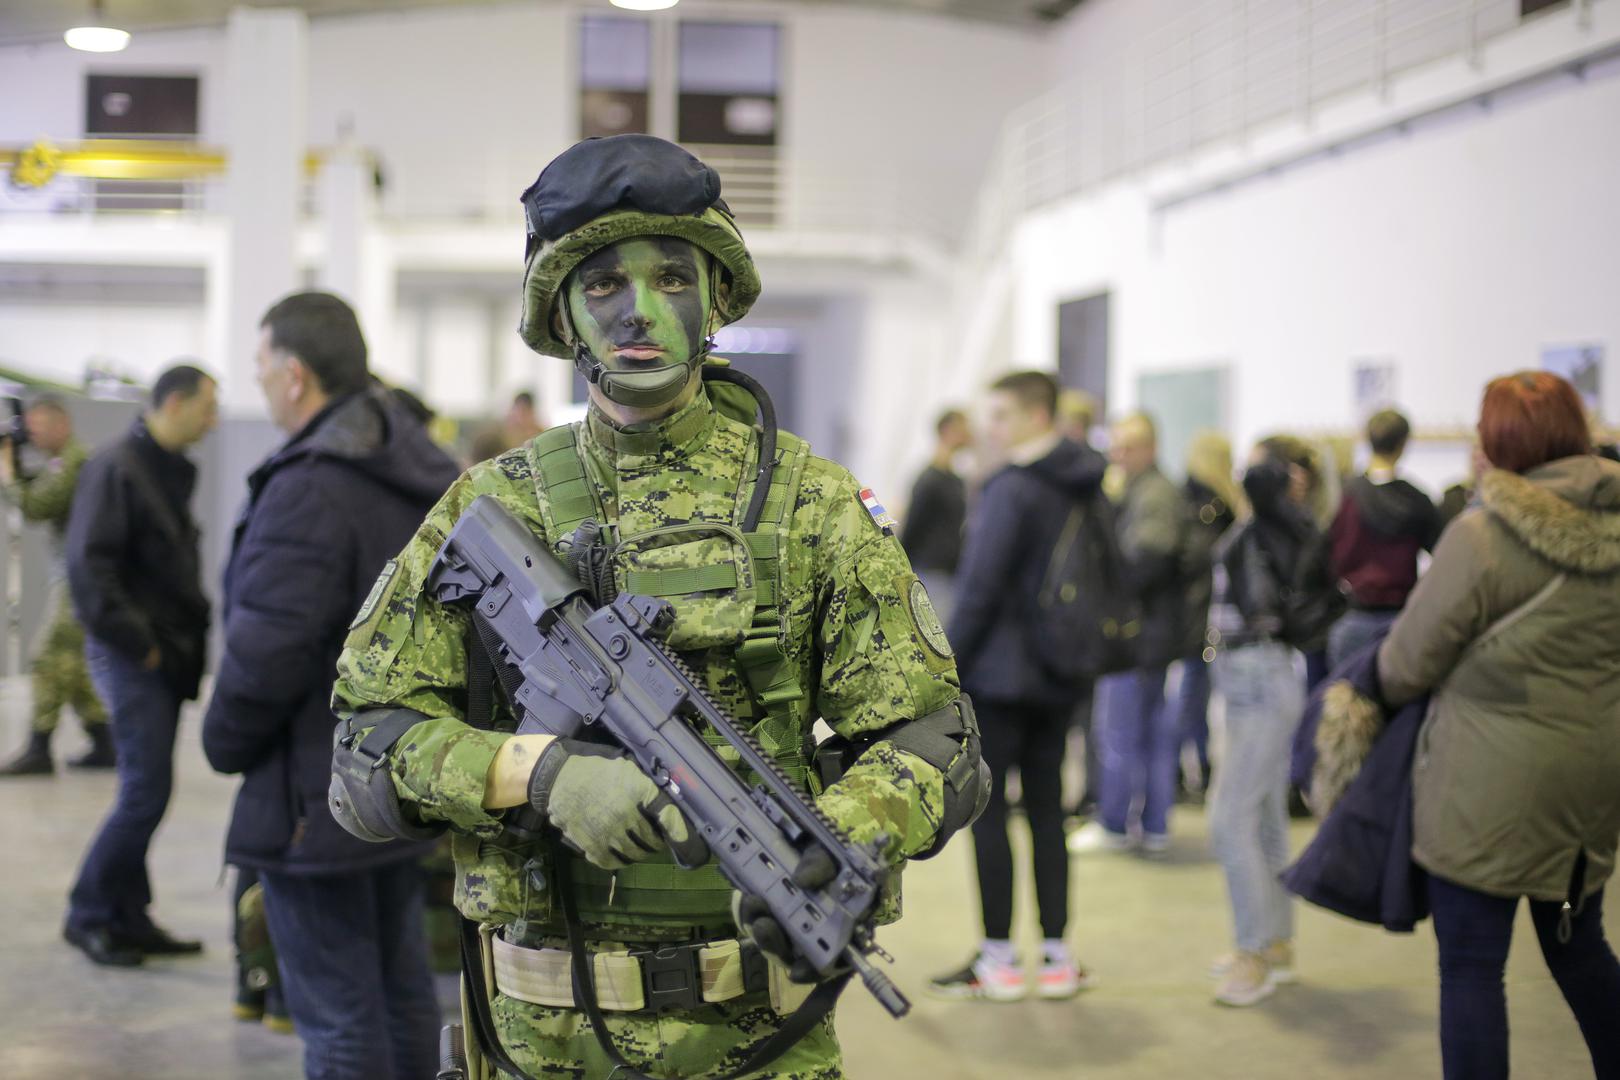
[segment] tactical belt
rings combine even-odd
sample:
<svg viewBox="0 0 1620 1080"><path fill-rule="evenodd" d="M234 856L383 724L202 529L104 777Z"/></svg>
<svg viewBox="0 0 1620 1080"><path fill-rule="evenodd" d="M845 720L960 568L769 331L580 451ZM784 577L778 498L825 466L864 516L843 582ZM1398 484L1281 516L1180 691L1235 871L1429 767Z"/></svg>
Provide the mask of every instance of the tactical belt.
<svg viewBox="0 0 1620 1080"><path fill-rule="evenodd" d="M749 994L768 993L772 1008L780 1015L788 1015L807 998L812 987L790 983L780 965L771 965L754 946L732 939L598 952L590 956L599 1005L604 1011L630 1013L694 1010L704 1005L731 1001ZM571 953L565 948L529 948L510 941L505 930L492 940L494 983L500 994L536 1005L571 1009L576 1007Z"/></svg>

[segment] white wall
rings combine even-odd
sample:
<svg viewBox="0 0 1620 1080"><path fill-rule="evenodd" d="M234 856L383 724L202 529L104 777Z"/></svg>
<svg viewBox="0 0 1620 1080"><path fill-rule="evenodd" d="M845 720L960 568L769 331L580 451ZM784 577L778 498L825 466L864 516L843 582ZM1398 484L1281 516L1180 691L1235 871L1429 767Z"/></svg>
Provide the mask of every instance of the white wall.
<svg viewBox="0 0 1620 1080"><path fill-rule="evenodd" d="M822 191L806 193L811 198L891 198L894 215L941 228L954 237L977 194L997 131L1007 113L1039 91L1043 84L1044 41L1035 35L972 22L835 6L809 7L791 18L784 141L795 168Z"/></svg>
<svg viewBox="0 0 1620 1080"><path fill-rule="evenodd" d="M199 125L202 141L221 141L225 138L224 35L223 27L136 35L126 50L118 54L96 55L74 51L59 41L0 48L0 143L31 143L40 137L58 141L82 139L86 114L84 76L88 74L199 75Z"/></svg>
<svg viewBox="0 0 1620 1080"><path fill-rule="evenodd" d="M1587 76L1499 97L1489 112L1471 106L1375 142L1155 214L1140 186L1120 184L1028 216L1016 236L1012 363L1055 365L1055 304L1105 288L1113 290L1112 392L1120 408L1132 403L1137 374L1229 358L1233 365L1233 433L1244 442L1276 428L1348 429L1354 422L1350 377L1354 357L1389 356L1397 366L1397 396L1421 428L1466 428L1472 424L1482 383L1496 374L1537 365L1543 345L1597 341L1608 344L1611 373L1604 392L1607 415L1620 416L1620 208L1614 198L1620 179L1620 62L1610 61ZM981 354L982 372L1012 364Z"/></svg>
<svg viewBox="0 0 1620 1080"><path fill-rule="evenodd" d="M576 137L576 30L572 12L564 6L539 2L395 12L386 15L319 19L311 22L308 132L313 144L331 144L346 123L360 144L377 151L388 183L384 211L400 216L466 217L494 212L521 223L517 198L546 161Z"/></svg>
<svg viewBox="0 0 1620 1080"><path fill-rule="evenodd" d="M0 365L77 386L82 379L87 360L108 357L119 372L146 382L182 357L204 358L204 366L211 366L205 355L208 337L205 312L201 303L169 302L124 303L112 302L53 301L34 298L10 302L0 295Z"/></svg>

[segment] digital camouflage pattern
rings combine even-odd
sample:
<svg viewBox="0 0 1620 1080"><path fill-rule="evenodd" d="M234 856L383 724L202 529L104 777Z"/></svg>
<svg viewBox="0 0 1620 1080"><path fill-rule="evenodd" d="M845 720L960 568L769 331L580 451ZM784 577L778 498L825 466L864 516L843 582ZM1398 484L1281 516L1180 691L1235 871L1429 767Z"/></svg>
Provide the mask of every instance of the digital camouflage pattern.
<svg viewBox="0 0 1620 1080"><path fill-rule="evenodd" d="M647 1014L604 1014L617 1050L635 1069L655 1076L690 1078L724 1075L743 1065L757 1043L770 1035L782 1020L757 998L743 998L683 1013ZM607 1076L611 1069L583 1012L545 1007L498 995L493 1002L494 1019L513 1062L534 1076L595 1080ZM840 1080L843 1076L832 1018L827 1017L791 1050L771 1064L767 1075L774 1080Z"/></svg>
<svg viewBox="0 0 1620 1080"><path fill-rule="evenodd" d="M464 723L468 618L422 596L424 577L449 531L476 496L492 495L555 547L562 537L549 537L534 443L469 469L430 513L352 630L339 664L334 706L340 714L396 706L434 717L407 731L392 753L393 781L403 804L423 821L449 824L458 872L456 904L471 920L512 927L527 944L559 945L564 933L547 846L517 843L482 805L487 773L506 732L477 730ZM782 644L806 697L793 711L797 729L765 739L790 772L805 773L797 748L815 715L847 738L878 731L948 706L959 694L953 661L927 645L908 601L915 578L897 540L878 527L860 501L859 486L846 470L824 459L809 457L794 505L784 518L780 554ZM759 451L756 431L714 409L707 391L650 430L619 431L594 410L578 432L579 449L604 513L622 541L614 572L621 589L632 574L673 567L739 564L739 588L671 599L678 613L669 643L699 673L716 701L769 737L771 722L756 705L733 659L754 614L754 583L744 543L732 524ZM939 770L881 741L818 799L821 806L857 842L887 838L885 854L893 865L931 846L942 818L945 785ZM710 867L686 872L663 866L670 888L626 888L582 862L570 860L594 950L609 942L733 937L729 888ZM687 1013L610 1017L619 1045L682 1077L721 1076L735 1052L778 1022L760 995ZM601 1076L606 1072L582 1014L496 998L502 1042L522 1053L519 1063L544 1075ZM770 1075L808 1078L840 1075L829 1028L807 1039Z"/></svg>
<svg viewBox="0 0 1620 1080"><path fill-rule="evenodd" d="M92 684L84 652L84 632L72 609L65 583L59 581L52 585L46 613L49 623L31 666L33 704L31 721L32 731L43 733L53 732L58 724L62 708L69 705L85 729L106 726L107 714Z"/></svg>
<svg viewBox="0 0 1620 1080"><path fill-rule="evenodd" d="M84 656L84 636L66 592L63 548L66 526L80 470L88 457L88 450L81 441L72 438L38 476L14 482L6 490L6 497L18 507L26 520L51 527L52 587L45 611L45 630L30 668L33 694L32 730L48 734L56 728L63 705L70 706L86 729L107 724L106 712L93 688Z"/></svg>

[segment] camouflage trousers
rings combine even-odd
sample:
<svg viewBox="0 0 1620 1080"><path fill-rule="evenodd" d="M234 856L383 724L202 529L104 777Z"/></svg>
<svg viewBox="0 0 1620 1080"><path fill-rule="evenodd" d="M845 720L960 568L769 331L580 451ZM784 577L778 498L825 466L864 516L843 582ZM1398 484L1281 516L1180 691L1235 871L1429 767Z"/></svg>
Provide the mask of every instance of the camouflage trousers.
<svg viewBox="0 0 1620 1080"><path fill-rule="evenodd" d="M107 714L92 685L84 653L84 633L75 616L63 585L54 585L47 609L48 625L31 665L33 701L32 728L35 732L47 734L55 730L63 706L71 706L83 726L87 729L106 725Z"/></svg>
<svg viewBox="0 0 1620 1080"><path fill-rule="evenodd" d="M694 1080L728 1075L745 1062L757 1045L779 1027L783 1019L770 1006L764 994L751 994L731 1002L710 1005L688 1012L656 1014L607 1013L605 1018L616 1049L636 1069L654 1077ZM613 1071L583 1011L544 1007L498 994L492 1000L492 1015L500 1040L515 1064L538 1079L605 1080ZM827 1017L792 1049L762 1071L749 1074L749 1080L842 1080L844 1075L831 1015Z"/></svg>

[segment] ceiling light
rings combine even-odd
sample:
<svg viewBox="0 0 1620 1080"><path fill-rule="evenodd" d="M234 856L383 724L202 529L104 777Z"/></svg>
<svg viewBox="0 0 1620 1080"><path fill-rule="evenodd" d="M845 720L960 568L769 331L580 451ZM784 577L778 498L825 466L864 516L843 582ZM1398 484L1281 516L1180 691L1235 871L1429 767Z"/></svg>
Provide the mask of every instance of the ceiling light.
<svg viewBox="0 0 1620 1080"><path fill-rule="evenodd" d="M667 9L675 6L680 0L610 0L614 6L624 9L636 11L651 11Z"/></svg>
<svg viewBox="0 0 1620 1080"><path fill-rule="evenodd" d="M131 35L126 31L105 25L102 0L96 0L91 6L93 25L73 27L65 32L64 40L68 46L77 50L101 53L117 52L127 48Z"/></svg>
<svg viewBox="0 0 1620 1080"><path fill-rule="evenodd" d="M82 51L104 53L120 51L127 47L130 37L129 32L119 29L97 26L81 26L68 29L63 36L66 44L72 48Z"/></svg>

